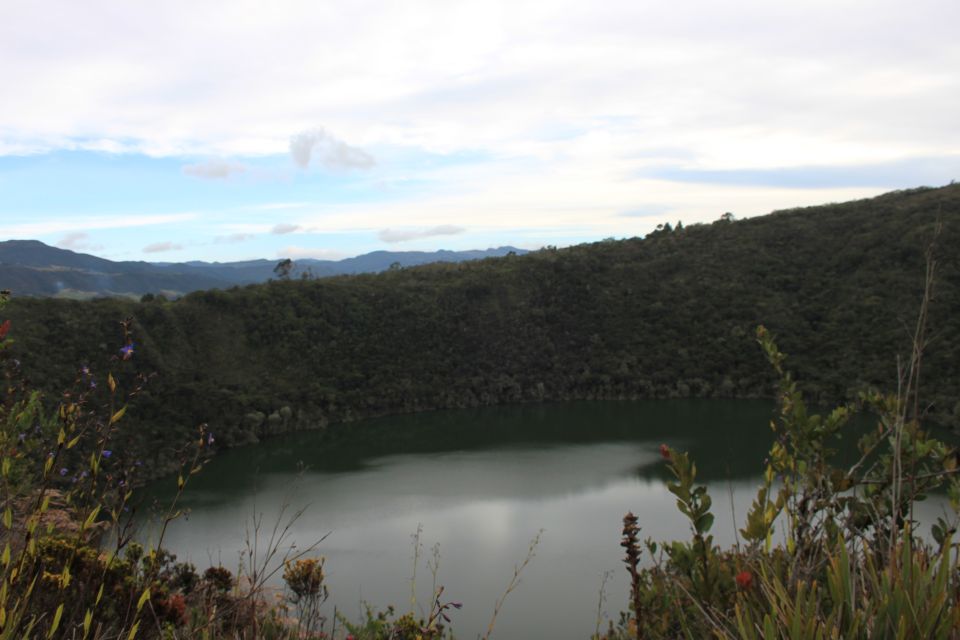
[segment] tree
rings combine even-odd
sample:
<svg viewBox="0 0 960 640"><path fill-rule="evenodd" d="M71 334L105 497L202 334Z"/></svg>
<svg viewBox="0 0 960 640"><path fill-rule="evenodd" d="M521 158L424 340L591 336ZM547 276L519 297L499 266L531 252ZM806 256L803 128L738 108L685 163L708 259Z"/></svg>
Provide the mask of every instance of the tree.
<svg viewBox="0 0 960 640"><path fill-rule="evenodd" d="M288 280L294 267L294 263L291 259L287 258L282 260L272 269L279 279L284 280Z"/></svg>

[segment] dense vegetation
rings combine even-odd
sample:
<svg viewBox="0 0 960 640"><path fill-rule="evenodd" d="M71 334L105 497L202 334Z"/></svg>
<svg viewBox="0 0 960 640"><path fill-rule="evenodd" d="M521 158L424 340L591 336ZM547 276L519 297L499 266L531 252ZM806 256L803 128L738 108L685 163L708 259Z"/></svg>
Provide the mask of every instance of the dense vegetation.
<svg viewBox="0 0 960 640"><path fill-rule="evenodd" d="M867 386L895 388L897 353L909 353L910 330L923 289L924 251L933 238L937 218L944 227L937 241L938 278L929 320L931 347L922 367L928 417L956 426L960 411L956 382L960 360L960 273L956 248L960 242L960 185L941 188L892 193L873 199L783 212L741 221L722 219L710 225L666 226L644 238L605 242L462 264L438 264L361 276L282 281L226 291L197 292L175 302L153 299L138 303L116 300L80 302L15 298L8 315L21 330L13 349L20 355L27 378L48 390L61 389L76 380L78 362L88 365L96 382L123 344L117 321L128 316L138 370L155 372L134 401L123 451L159 473L173 468L175 447L191 437L199 423L208 423L219 447L249 443L267 435L387 413L495 403L580 398L699 396L744 397L772 394L772 376L757 354L752 330L761 322L782 338L782 346L815 402L835 401Z"/></svg>

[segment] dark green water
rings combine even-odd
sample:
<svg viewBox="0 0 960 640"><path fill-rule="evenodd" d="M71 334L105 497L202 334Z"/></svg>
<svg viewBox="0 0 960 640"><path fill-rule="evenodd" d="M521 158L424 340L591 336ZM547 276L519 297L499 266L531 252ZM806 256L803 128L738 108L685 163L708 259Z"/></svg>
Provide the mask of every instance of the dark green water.
<svg viewBox="0 0 960 640"><path fill-rule="evenodd" d="M697 462L700 479L710 485L716 519L713 534L721 544L734 541L733 511L741 523L755 492L772 435L768 427L773 405L762 401L677 400L673 401L585 402L447 411L386 418L348 425L335 442L304 432L221 454L192 480L182 504L192 512L169 527L163 545L200 568L220 563L234 570L253 519L262 515L267 537L283 503L305 512L291 527L289 538L301 547L329 533L317 550L325 558L331 598L324 607L330 616L335 606L350 619L358 619L365 601L381 609L393 603L400 612L410 608L413 559L411 536L421 525L424 553L416 574L417 598L428 607L433 579L425 564L434 543L440 544L438 580L449 598L465 603L453 616L453 627L459 638L474 638L485 630L496 602L538 531L544 529L535 556L497 618L495 638L587 638L596 626L601 579L605 571L615 572L607 584L603 615L615 618L627 605L627 585L619 544L622 515L629 510L639 515L644 535L663 540L688 536L688 528L664 484L666 477L657 449L661 443L690 451ZM152 486L149 498L162 502L172 496L173 480ZM920 505L933 514L940 508L931 501Z"/></svg>

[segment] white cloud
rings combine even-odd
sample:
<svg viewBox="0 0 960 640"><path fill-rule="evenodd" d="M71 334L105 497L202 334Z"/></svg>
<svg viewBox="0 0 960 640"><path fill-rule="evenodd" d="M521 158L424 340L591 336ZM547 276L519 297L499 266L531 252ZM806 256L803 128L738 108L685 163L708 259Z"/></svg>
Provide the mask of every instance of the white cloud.
<svg viewBox="0 0 960 640"><path fill-rule="evenodd" d="M237 174L242 173L247 170L246 166L240 163L232 162L224 160L211 160L206 162L186 165L182 168L184 174L204 179L225 179Z"/></svg>
<svg viewBox="0 0 960 640"><path fill-rule="evenodd" d="M378 233L378 238L383 241L389 243L397 243L436 236L456 235L464 232L465 228L452 225L441 225L425 229L405 229L401 230L385 229Z"/></svg>
<svg viewBox="0 0 960 640"><path fill-rule="evenodd" d="M103 249L103 245L89 242L90 236L85 232L71 232L62 237L55 245L61 248L78 251L95 251Z"/></svg>
<svg viewBox="0 0 960 640"><path fill-rule="evenodd" d="M215 243L224 244L234 244L244 242L252 239L256 237L256 234L246 233L234 233L226 235L216 236L214 240Z"/></svg>
<svg viewBox="0 0 960 640"><path fill-rule="evenodd" d="M289 147L291 155L297 165L303 169L308 168L314 156L327 169L367 169L375 165L375 160L371 155L358 148L352 147L334 137L322 129L314 129L299 133L291 137Z"/></svg>
<svg viewBox="0 0 960 640"><path fill-rule="evenodd" d="M283 235L292 233L302 229L300 225L285 223L279 223L272 228L271 233L277 235Z"/></svg>
<svg viewBox="0 0 960 640"><path fill-rule="evenodd" d="M170 241L163 241L161 242L157 242L146 246L141 250L145 253L157 253L182 250L184 246Z"/></svg>
<svg viewBox="0 0 960 640"><path fill-rule="evenodd" d="M44 235L76 231L80 229L115 229L130 228L186 222L196 218L196 213L176 213L174 214L156 214L113 216L92 216L72 219L68 218L53 219L4 225L4 233L10 237L34 237Z"/></svg>
<svg viewBox="0 0 960 640"><path fill-rule="evenodd" d="M276 255L277 259L282 259L289 258L294 260L307 258L325 260L339 260L349 256L344 253L333 249L312 247L288 246L278 251Z"/></svg>
<svg viewBox="0 0 960 640"><path fill-rule="evenodd" d="M664 2L609 0L600 12L591 4L534 0L514 4L505 0L358 4L340 0L320 5L289 0L257 8L245 4L211 3L199 8L184 0L151 5L93 0L88 3L59 3L54 21L44 3L19 3L7 8L0 29L0 73L12 90L0 104L0 154L76 148L231 157L291 152L299 166L367 167L378 147L396 145L446 152L478 151L511 158L526 156L549 160L570 157L570 139L588 132L614 131L621 141L615 151L635 154L667 144L684 148L697 163L715 168L742 166L744 162L784 165L809 163L811 158L847 162L955 152L960 146L955 116L960 107L960 55L952 29L960 20L960 4L949 0L879 1L879 6L859 0L765 3L758 0ZM613 153L590 160L614 162ZM225 168L196 170L221 175ZM329 130L310 130L318 120Z"/></svg>
<svg viewBox="0 0 960 640"><path fill-rule="evenodd" d="M381 229L394 239L446 224L452 214L473 233L537 228L548 234L577 230L600 237L644 232L663 220L619 215L646 210L645 202L669 205L670 221L712 220L728 209L742 217L780 207L875 195L881 187L787 188L768 185L712 185L666 180L648 171L666 162L688 171L876 163L960 153L960 73L954 25L960 23L960 3L950 0L821 0L772 2L757 0L658 2L650 0L609 0L597 5L549 0L466 0L357 3L337 0L319 4L285 0L262 6L175 0L150 5L93 0L83 3L58 3L55 20L47 3L11 3L0 22L0 76L10 88L0 103L0 155L70 149L240 160L191 164L183 172L208 178L230 177L241 161L249 166L245 179L258 171L257 156L290 154L297 167L372 168L369 184L334 184L336 201L306 190L263 194L276 203L250 206L253 210L296 209L280 218L307 231L349 231L371 238ZM160 223L142 216L11 220L4 215L3 233L23 237ZM259 228L229 228L215 233L258 233L267 241L278 218L259 214ZM294 188L327 176L296 176L288 179ZM375 180L389 186L375 203L370 196Z"/></svg>

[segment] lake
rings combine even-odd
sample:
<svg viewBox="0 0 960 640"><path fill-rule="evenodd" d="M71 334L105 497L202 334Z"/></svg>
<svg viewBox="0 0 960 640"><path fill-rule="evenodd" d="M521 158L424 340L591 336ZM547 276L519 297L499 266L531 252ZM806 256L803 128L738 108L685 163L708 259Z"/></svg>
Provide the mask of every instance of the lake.
<svg viewBox="0 0 960 640"><path fill-rule="evenodd" d="M191 512L168 527L163 546L202 569L218 562L234 571L254 517L261 517L266 539L284 503L288 512L305 509L290 529L290 538L302 547L326 535L316 552L324 557L330 595L323 612L332 617L334 606L351 620L360 619L365 601L379 609L393 603L400 612L410 609L414 569L412 536L420 529L423 548L415 580L418 603L429 609L433 578L426 564L434 544L439 544L438 583L445 586L445 597L465 604L452 615L454 633L461 638L475 638L486 629L496 602L527 553L530 540L543 530L536 552L498 616L493 637L588 638L597 625L601 585L606 571L605 601L599 607L602 626L627 608L628 588L619 542L623 516L628 510L638 514L643 535L659 541L689 536L688 526L664 484L668 477L658 451L661 442L691 453L698 465L699 479L710 486L716 520L712 533L721 545L734 542L734 513L741 524L756 490L772 435L768 425L774 408L770 401L681 400L585 402L497 407L396 416L337 426L335 437L303 432L220 453L189 485L181 504ZM175 479L151 486L147 498L163 502L173 495ZM920 504L919 518L929 523L941 507L934 501ZM157 530L145 528L145 541Z"/></svg>

